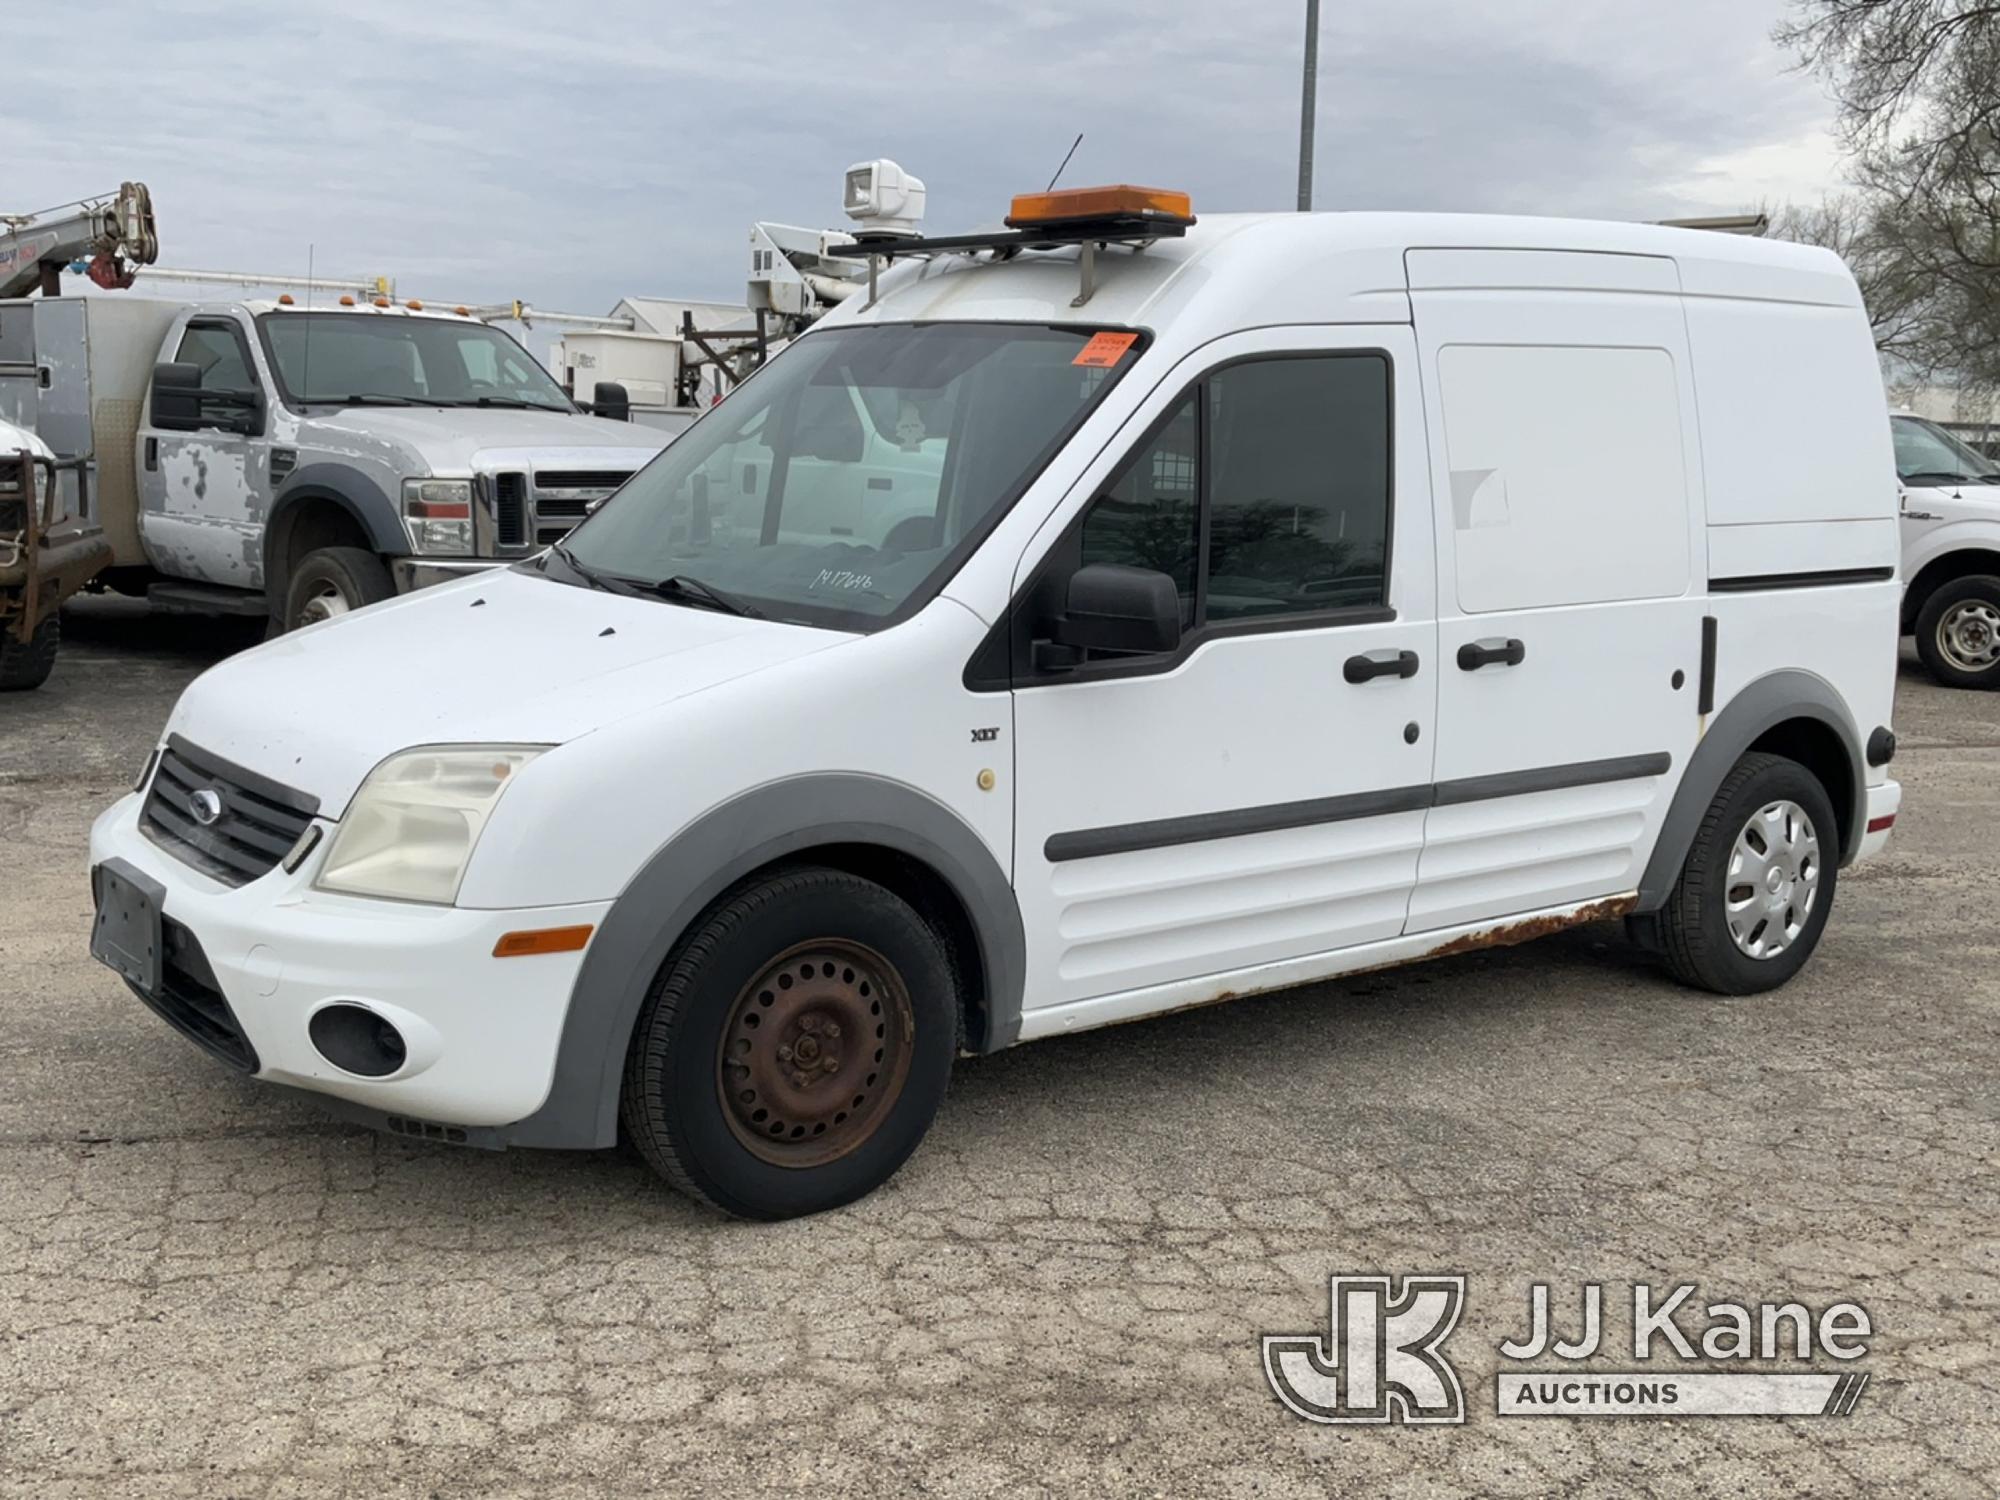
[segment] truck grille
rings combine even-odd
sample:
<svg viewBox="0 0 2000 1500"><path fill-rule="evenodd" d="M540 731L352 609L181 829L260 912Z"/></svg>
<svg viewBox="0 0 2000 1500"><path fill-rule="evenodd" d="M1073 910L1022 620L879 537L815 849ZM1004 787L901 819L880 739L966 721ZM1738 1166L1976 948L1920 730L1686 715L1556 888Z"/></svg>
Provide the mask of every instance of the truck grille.
<svg viewBox="0 0 2000 1500"><path fill-rule="evenodd" d="M493 475L496 544L502 547L524 546L528 539L526 475L518 472L504 472Z"/></svg>
<svg viewBox="0 0 2000 1500"><path fill-rule="evenodd" d="M318 800L234 765L193 746L178 736L169 736L142 810L142 829L173 856L231 886L241 886L273 869L303 835L318 807ZM195 798L201 792L212 792L220 805L219 815L206 825L197 818Z"/></svg>
<svg viewBox="0 0 2000 1500"><path fill-rule="evenodd" d="M630 478L632 471L549 470L536 470L534 478L535 539L538 545L548 545L561 540L598 503Z"/></svg>

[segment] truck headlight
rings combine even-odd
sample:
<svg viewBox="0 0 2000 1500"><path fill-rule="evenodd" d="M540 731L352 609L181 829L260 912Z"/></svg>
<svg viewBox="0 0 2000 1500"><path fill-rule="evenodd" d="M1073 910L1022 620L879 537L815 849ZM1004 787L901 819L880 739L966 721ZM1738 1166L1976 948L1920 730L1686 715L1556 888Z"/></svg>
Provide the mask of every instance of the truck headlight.
<svg viewBox="0 0 2000 1500"><path fill-rule="evenodd" d="M471 554L474 550L472 510L472 482L468 479L405 479L402 489L404 519L413 551L422 554Z"/></svg>
<svg viewBox="0 0 2000 1500"><path fill-rule="evenodd" d="M339 824L315 885L328 891L448 905L454 901L466 867L491 811L514 776L548 746L477 745L420 747L390 756L369 774Z"/></svg>

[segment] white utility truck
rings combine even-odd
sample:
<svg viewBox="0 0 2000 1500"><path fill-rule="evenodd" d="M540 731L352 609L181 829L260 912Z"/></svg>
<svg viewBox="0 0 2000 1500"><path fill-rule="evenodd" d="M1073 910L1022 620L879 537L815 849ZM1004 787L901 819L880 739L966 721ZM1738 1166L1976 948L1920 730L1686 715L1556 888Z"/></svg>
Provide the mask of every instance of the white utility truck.
<svg viewBox="0 0 2000 1500"><path fill-rule="evenodd" d="M104 581L170 609L266 615L285 629L360 607L424 584L501 565L546 548L666 444L667 433L581 414L544 368L513 339L466 312L349 296L312 308L283 296L274 301L198 303L121 295L0 299L0 416L38 434L61 458L87 460L88 474L65 473L67 511L100 528L114 551Z"/></svg>
<svg viewBox="0 0 2000 1500"><path fill-rule="evenodd" d="M1906 582L1901 626L1913 637L1920 658L1935 679L1952 687L2000 689L2000 466L1937 424L1900 411L1892 417L1896 467L1901 487L1902 575Z"/></svg>
<svg viewBox="0 0 2000 1500"><path fill-rule="evenodd" d="M921 185L875 162L847 182L870 282L745 382L556 547L515 567L394 601L232 658L185 691L137 785L93 827L94 950L164 1019L226 1063L406 1135L486 1146L610 1147L623 1127L671 1182L735 1214L778 1218L847 1203L894 1173L938 1111L955 1056L1624 915L1687 985L1743 995L1790 980L1822 937L1845 866L1884 847L1902 795L1889 773L1899 591L1890 429L1866 314L1848 271L1826 251L1687 230L1522 218L1343 213L1195 217L1184 194L1122 187L1025 196L1001 231L920 238Z"/></svg>

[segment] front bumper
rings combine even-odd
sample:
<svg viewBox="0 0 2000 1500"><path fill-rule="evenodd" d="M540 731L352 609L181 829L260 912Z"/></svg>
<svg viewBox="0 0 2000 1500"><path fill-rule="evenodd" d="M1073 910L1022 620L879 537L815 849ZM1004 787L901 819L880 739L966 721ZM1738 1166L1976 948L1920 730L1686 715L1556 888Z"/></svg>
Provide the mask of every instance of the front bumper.
<svg viewBox="0 0 2000 1500"><path fill-rule="evenodd" d="M141 794L124 798L97 819L90 836L91 869L116 858L162 888L161 916L193 937L199 956L176 971L184 1003L195 990L211 989L241 1032L255 1076L410 1120L476 1128L507 1125L533 1114L549 1093L563 1024L585 951L496 959L494 945L507 931L600 923L610 902L505 910L471 910L341 896L311 889L311 880L331 841L332 826L296 874L278 868L239 887L226 886L176 859L140 831ZM346 1072L321 1054L307 1031L313 1014L335 1003L362 1007L390 1021L405 1038L407 1054L395 1072L376 1078ZM150 997L147 1001L198 1042L197 1028Z"/></svg>
<svg viewBox="0 0 2000 1500"><path fill-rule="evenodd" d="M390 565L393 582L399 594L411 592L420 588L511 565L516 559L466 559L402 557L392 559Z"/></svg>

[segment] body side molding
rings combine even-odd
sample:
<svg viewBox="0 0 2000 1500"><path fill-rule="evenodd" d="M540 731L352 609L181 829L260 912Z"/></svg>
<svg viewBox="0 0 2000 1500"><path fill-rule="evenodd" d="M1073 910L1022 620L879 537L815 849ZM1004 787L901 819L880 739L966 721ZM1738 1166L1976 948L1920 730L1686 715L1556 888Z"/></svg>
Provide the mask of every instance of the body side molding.
<svg viewBox="0 0 2000 1500"><path fill-rule="evenodd" d="M509 1144L574 1149L605 1147L616 1142L620 1083L633 1027L662 964L694 919L729 887L763 865L815 846L866 843L923 861L952 885L976 929L985 976L988 1051L1011 1045L1019 1034L1026 967L1024 931L1010 879L979 836L946 806L904 783L860 774L817 774L789 778L749 790L702 815L663 845L629 881L598 929L571 994L547 1098L533 1114L503 1130Z"/></svg>
<svg viewBox="0 0 2000 1500"><path fill-rule="evenodd" d="M1420 810L1428 808L1666 774L1673 758L1664 751L1314 799L1058 833L1045 840L1044 857L1052 863Z"/></svg>

